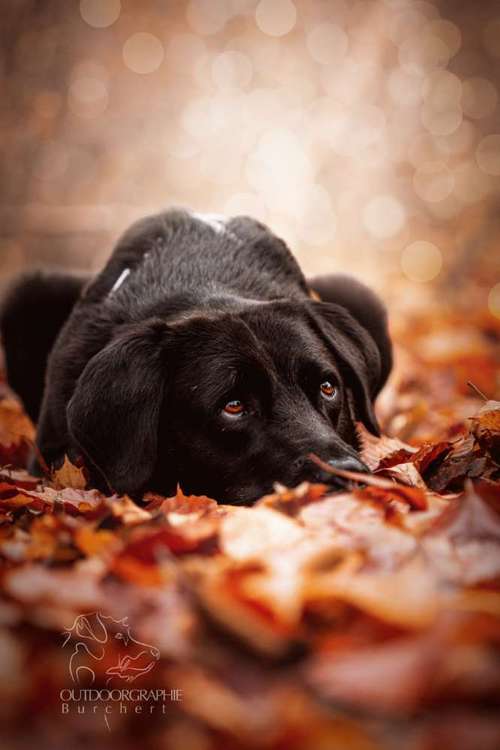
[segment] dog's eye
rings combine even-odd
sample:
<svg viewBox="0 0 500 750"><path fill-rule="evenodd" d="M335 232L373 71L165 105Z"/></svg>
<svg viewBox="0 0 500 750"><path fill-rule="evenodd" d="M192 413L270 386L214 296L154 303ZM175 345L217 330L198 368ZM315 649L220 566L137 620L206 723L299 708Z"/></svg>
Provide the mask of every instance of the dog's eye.
<svg viewBox="0 0 500 750"><path fill-rule="evenodd" d="M337 392L337 388L329 381L324 381L320 386L320 390L323 397L328 400L333 400L336 396Z"/></svg>
<svg viewBox="0 0 500 750"><path fill-rule="evenodd" d="M245 408L243 403L239 400L235 399L230 401L225 405L223 410L225 414L232 417L236 417L241 416L244 412Z"/></svg>

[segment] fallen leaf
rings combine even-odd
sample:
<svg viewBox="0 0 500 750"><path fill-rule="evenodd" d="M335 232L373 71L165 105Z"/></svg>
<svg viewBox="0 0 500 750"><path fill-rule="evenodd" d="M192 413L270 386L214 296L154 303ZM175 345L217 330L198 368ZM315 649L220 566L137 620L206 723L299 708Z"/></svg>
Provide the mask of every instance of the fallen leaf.
<svg viewBox="0 0 500 750"><path fill-rule="evenodd" d="M365 464L373 471L381 468L385 468L409 461L413 455L418 452L416 448L398 439L384 435L377 437L371 434L361 422L356 423L356 432L361 445L360 455Z"/></svg>
<svg viewBox="0 0 500 750"><path fill-rule="evenodd" d="M470 418L472 425L472 431L478 442L491 456L496 463L500 465L500 401L488 401L479 411L476 415Z"/></svg>
<svg viewBox="0 0 500 750"><path fill-rule="evenodd" d="M347 708L378 714L393 714L399 717L414 712L431 692L434 676L442 657L440 644L425 635L395 639L381 644L329 656L323 654L309 663L305 669L308 683L325 698Z"/></svg>
<svg viewBox="0 0 500 750"><path fill-rule="evenodd" d="M390 491L393 495L397 495L399 499L407 503L410 508L417 510L424 510L428 507L425 493L422 489L415 487L411 487L377 476L338 469L322 461L315 456L311 456L312 460L326 471L352 481Z"/></svg>
<svg viewBox="0 0 500 750"><path fill-rule="evenodd" d="M111 503L111 513L114 516L126 525L133 525L147 522L152 520L152 513L141 507L126 495L118 498Z"/></svg>
<svg viewBox="0 0 500 750"><path fill-rule="evenodd" d="M412 629L422 629L430 626L435 620L444 601L440 595L437 576L425 563L424 559L417 554L409 558L396 569L391 571L364 569L363 558L359 553L353 553L332 570L312 577L308 584L308 596L312 599L323 599L340 600L358 608L364 612L389 624Z"/></svg>
<svg viewBox="0 0 500 750"><path fill-rule="evenodd" d="M30 452L30 445L34 442L35 434L35 429L31 421L24 412L19 402L9 398L0 398L0 465L11 465L22 468L28 459Z"/></svg>
<svg viewBox="0 0 500 750"><path fill-rule="evenodd" d="M83 526L75 531L75 542L78 548L87 556L99 555L104 554L109 554L121 545L115 534L106 530L95 529L90 526Z"/></svg>
<svg viewBox="0 0 500 750"><path fill-rule="evenodd" d="M53 472L52 480L57 489L71 488L77 490L86 490L87 482L84 469L73 464L67 456L65 456L63 464L61 468Z"/></svg>
<svg viewBox="0 0 500 750"><path fill-rule="evenodd" d="M475 486L469 481L464 493L450 503L449 507L445 509L422 539L422 544L426 552L431 558L436 569L443 578L458 583L473 585L500 577L500 514L490 504L487 490L482 490L481 485ZM500 501L500 487L496 487L496 497ZM488 492L494 492L491 487Z"/></svg>

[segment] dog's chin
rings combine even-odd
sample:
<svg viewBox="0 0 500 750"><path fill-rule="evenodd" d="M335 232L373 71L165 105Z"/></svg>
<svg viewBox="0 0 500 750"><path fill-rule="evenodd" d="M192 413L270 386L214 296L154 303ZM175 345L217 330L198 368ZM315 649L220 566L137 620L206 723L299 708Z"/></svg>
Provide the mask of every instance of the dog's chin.
<svg viewBox="0 0 500 750"><path fill-rule="evenodd" d="M245 485L235 485L218 486L210 482L205 483L199 480L195 482L186 481L186 479L181 479L178 484L185 495L204 496L214 499L217 503L238 506L251 506L262 497L273 492L273 486L272 482L265 484L258 484L254 483ZM173 492L166 494L162 486L156 491L166 497L175 495L177 489L177 485Z"/></svg>
<svg viewBox="0 0 500 750"><path fill-rule="evenodd" d="M342 477L326 473L324 473L320 476L305 475L301 477L292 479L287 482L277 482L255 486L240 487L228 488L222 493L212 495L219 503L237 506L252 506L264 496L272 494L276 492L278 487L281 487L292 490L305 482L312 484L322 484L327 486L329 492L334 492L345 491L350 485L350 481Z"/></svg>
<svg viewBox="0 0 500 750"><path fill-rule="evenodd" d="M246 506L248 507L253 505L264 496L270 494L275 491L271 482L269 485L255 486L255 485L243 487L240 486L226 489L220 494L215 493L214 496L219 503L237 506Z"/></svg>
<svg viewBox="0 0 500 750"><path fill-rule="evenodd" d="M271 482L260 486L240 487L225 490L223 494L213 494L214 498L220 503L236 506L244 506L248 507L253 505L258 501L265 496L275 494L280 488L293 490L305 481L311 482L311 479L305 478L291 480L287 482ZM338 485L335 480L331 482L332 489L339 489L344 486L341 482Z"/></svg>

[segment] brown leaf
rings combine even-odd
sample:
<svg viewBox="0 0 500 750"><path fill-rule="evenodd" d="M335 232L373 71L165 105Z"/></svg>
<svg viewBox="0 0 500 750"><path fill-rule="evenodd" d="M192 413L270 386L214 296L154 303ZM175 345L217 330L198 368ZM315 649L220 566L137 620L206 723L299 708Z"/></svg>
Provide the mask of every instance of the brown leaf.
<svg viewBox="0 0 500 750"><path fill-rule="evenodd" d="M426 489L426 485L415 465L410 462L396 464L388 468L383 468L376 472L379 476L381 475L395 479L399 483L409 487L418 488L424 490ZM425 509L425 503L420 509Z"/></svg>
<svg viewBox="0 0 500 750"><path fill-rule="evenodd" d="M127 525L134 525L150 521L152 518L152 514L148 511L138 505L132 499L127 496L123 496L116 499L110 504L112 514L124 524Z"/></svg>
<svg viewBox="0 0 500 750"><path fill-rule="evenodd" d="M312 599L339 600L356 607L368 614L392 625L413 629L423 629L428 627L434 622L443 603L438 588L438 580L434 572L419 554L409 558L394 570L365 569L363 556L358 553L352 553L340 566L310 579L306 595Z"/></svg>
<svg viewBox="0 0 500 750"><path fill-rule="evenodd" d="M307 506L300 512L298 519L307 528L333 544L334 548L345 554L354 551L362 552L370 564L385 570L393 570L416 551L416 541L406 529L407 520L401 521L399 506L393 512L398 514L398 523L387 523L387 515L392 513L392 507L388 509L384 491L380 491L382 495L382 500L372 498L369 493L380 490L371 487L357 490L353 493L339 493L329 496L318 502ZM360 499L358 494L367 492L367 496ZM406 513L409 518L418 515Z"/></svg>
<svg viewBox="0 0 500 750"><path fill-rule="evenodd" d="M36 477L31 476L26 470L22 469L17 470L4 468L5 469L0 470L0 485L4 483L11 484L17 488L33 490L37 488L40 483L40 479ZM1 489L0 491L0 497L1 495Z"/></svg>
<svg viewBox="0 0 500 750"><path fill-rule="evenodd" d="M385 435L377 437L368 432L362 423L356 423L356 432L361 444L361 457L368 467L373 471L383 468L387 468L401 463L405 463L411 460L412 456L417 453L417 449L403 442L397 438L389 437Z"/></svg>
<svg viewBox="0 0 500 750"><path fill-rule="evenodd" d="M115 534L107 530L101 530L93 528L90 526L82 526L75 531L75 542L78 548L87 556L107 554L119 547L121 543Z"/></svg>
<svg viewBox="0 0 500 750"><path fill-rule="evenodd" d="M210 563L198 567L197 574L193 576L193 569L188 567L188 571L191 575L193 589L201 604L211 619L260 653L275 657L283 656L291 647L296 636L296 618L291 622L286 612L272 606L255 591L252 585L247 586L249 576L255 575L259 570L258 566L246 565L235 567L215 558Z"/></svg>
<svg viewBox="0 0 500 750"><path fill-rule="evenodd" d="M451 442L445 441L447 442L427 443L421 446L417 452L412 456L412 461L421 476L425 477L428 470L432 468L432 465L439 461L442 461L452 448Z"/></svg>
<svg viewBox="0 0 500 750"><path fill-rule="evenodd" d="M149 500L149 504L145 507L148 511L159 510L168 515L169 513L184 514L200 517L207 514L215 513L219 513L220 507L216 501L206 496L186 496L179 485L175 497L166 498L152 493L146 494L144 499Z"/></svg>
<svg viewBox="0 0 500 750"><path fill-rule="evenodd" d="M0 483L0 508L3 510L13 510L25 507L35 511L53 510L53 505L48 498L45 498L43 493L37 493L33 491L23 490L18 491L16 487L5 483Z"/></svg>
<svg viewBox="0 0 500 750"><path fill-rule="evenodd" d="M329 700L341 705L377 714L391 713L399 717L418 709L431 690L434 674L441 659L440 646L426 635L401 638L365 648L328 655L322 654L307 665L306 678L311 686Z"/></svg>
<svg viewBox="0 0 500 750"><path fill-rule="evenodd" d="M25 604L32 605L36 603L51 603L56 606L61 607L77 608L77 612L91 608L99 608L103 602L103 596L99 586L100 579L103 574L103 568L95 557L91 560L79 561L70 569L51 569L39 564L29 564L13 570L6 574L4 585L6 591L15 599Z"/></svg>
<svg viewBox="0 0 500 750"><path fill-rule="evenodd" d="M500 432L500 401L495 401L491 400L486 402L476 415L470 418L470 420L474 425L474 429L477 431L483 431Z"/></svg>
<svg viewBox="0 0 500 750"><path fill-rule="evenodd" d="M71 488L77 490L86 490L87 482L84 469L73 464L67 456L65 456L63 464L59 469L53 472L52 480L57 489Z"/></svg>
<svg viewBox="0 0 500 750"><path fill-rule="evenodd" d="M24 412L19 402L9 398L1 398L0 403L0 465L12 465L22 467L27 461L30 451L30 446L33 442L35 437L35 429L31 421Z"/></svg>
<svg viewBox="0 0 500 750"><path fill-rule="evenodd" d="M447 490L461 490L467 477L479 476L486 468L487 460L477 445L472 435L461 438L454 443L438 467L433 470L429 467L427 473L427 482L429 487L437 492L443 492Z"/></svg>
<svg viewBox="0 0 500 750"><path fill-rule="evenodd" d="M328 492L328 486L323 484L311 484L308 482L304 482L293 489L286 488L282 488L270 495L265 496L257 501L256 506L262 505L269 508L280 511L288 515L295 516L301 508L322 498Z"/></svg>
<svg viewBox="0 0 500 750"><path fill-rule="evenodd" d="M420 488L403 485L381 477L372 475L338 469L322 461L315 456L311 455L311 459L326 471L334 475L340 476L358 483L379 488L385 490L389 490L393 495L397 495L400 500L407 503L409 507L415 510L424 510L428 507L425 492Z"/></svg>
<svg viewBox="0 0 500 750"><path fill-rule="evenodd" d="M500 515L489 497L493 495L500 503L500 485L493 485L483 488L480 483L475 486L467 481L466 490L462 495L451 502L423 537L422 543L426 552L430 557L436 569L443 578L467 585L474 585L481 582L495 579L500 576Z"/></svg>
<svg viewBox="0 0 500 750"><path fill-rule="evenodd" d="M478 442L491 456L496 463L500 465L500 401L488 401L470 421L472 425L472 432L475 436Z"/></svg>
<svg viewBox="0 0 500 750"><path fill-rule="evenodd" d="M217 523L212 518L202 518L195 522L190 520L178 527L172 525L167 522L160 526L138 527L132 530L131 536L124 548L114 558L110 569L125 579L144 585L160 585L164 579L160 569L162 561L170 559L172 555L181 555L195 552L212 554L216 548Z"/></svg>

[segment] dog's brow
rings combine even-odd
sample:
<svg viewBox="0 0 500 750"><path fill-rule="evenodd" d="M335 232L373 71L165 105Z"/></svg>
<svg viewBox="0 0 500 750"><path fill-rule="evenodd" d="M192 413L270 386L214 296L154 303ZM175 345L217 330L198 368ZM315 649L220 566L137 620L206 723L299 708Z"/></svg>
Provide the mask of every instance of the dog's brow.
<svg viewBox="0 0 500 750"><path fill-rule="evenodd" d="M214 401L218 401L233 389L237 380L238 372L236 368L224 366L220 363L215 363L214 367L210 371L210 378L194 387L193 390L198 388L200 384L204 385L205 391L209 398Z"/></svg>

